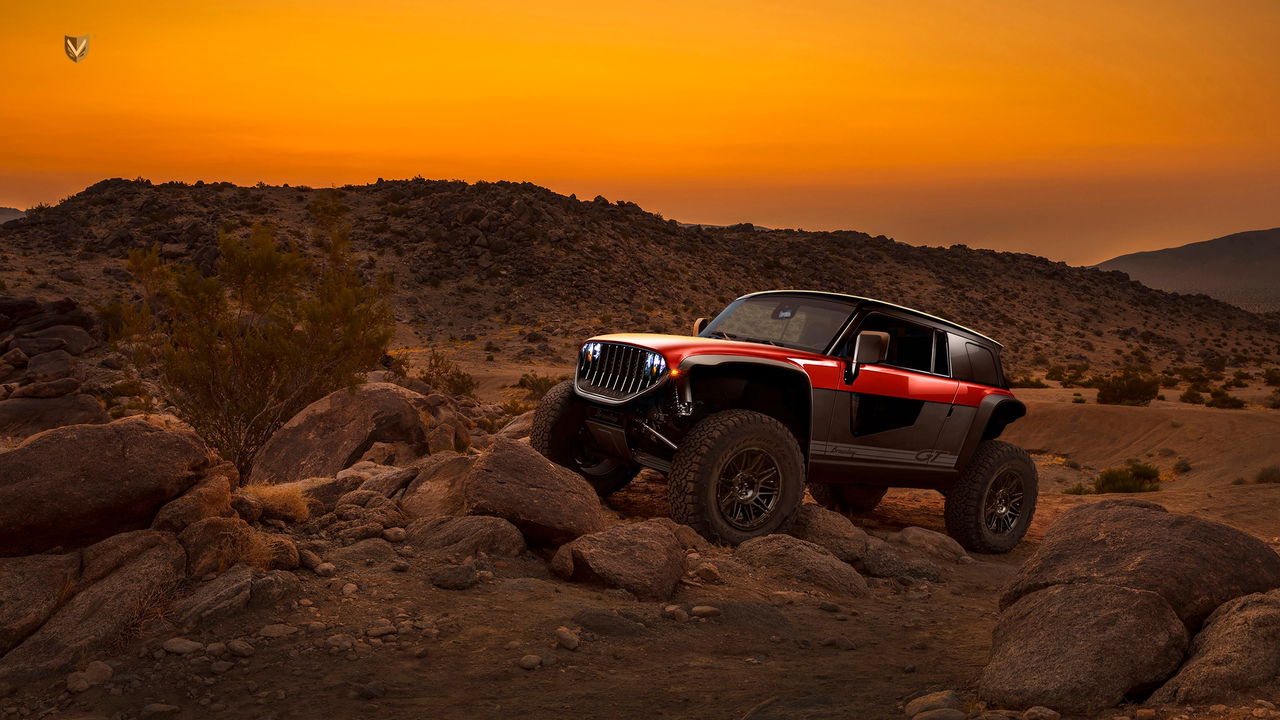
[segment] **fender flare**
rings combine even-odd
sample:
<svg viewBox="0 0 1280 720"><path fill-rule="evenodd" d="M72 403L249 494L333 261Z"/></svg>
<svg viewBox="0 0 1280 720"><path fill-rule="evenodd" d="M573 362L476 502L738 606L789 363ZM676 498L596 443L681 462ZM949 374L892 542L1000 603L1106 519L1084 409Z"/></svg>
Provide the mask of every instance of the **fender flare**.
<svg viewBox="0 0 1280 720"><path fill-rule="evenodd" d="M807 462L814 420L812 414L814 405L812 381L807 372L800 366L774 359L737 355L706 354L687 357L678 366L682 377L677 384L678 396L682 402L693 404L691 371L699 367L713 367L729 364L744 364L783 370L797 375L802 379L807 392L803 400L806 405L803 417L807 420L805 437L798 439Z"/></svg>
<svg viewBox="0 0 1280 720"><path fill-rule="evenodd" d="M1025 404L1015 398L1004 395L991 394L985 397L980 403L962 446L956 466L958 470L963 471L979 445L983 441L992 418L1008 416L1004 421L1005 425L1025 416L1027 411ZM993 437L998 437L1000 433L996 433Z"/></svg>

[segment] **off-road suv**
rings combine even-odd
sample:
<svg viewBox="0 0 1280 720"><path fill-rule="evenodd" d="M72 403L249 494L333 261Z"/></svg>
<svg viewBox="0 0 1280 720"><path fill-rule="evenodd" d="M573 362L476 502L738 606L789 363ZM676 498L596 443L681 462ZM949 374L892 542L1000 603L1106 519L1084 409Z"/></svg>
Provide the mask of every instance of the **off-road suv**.
<svg viewBox="0 0 1280 720"><path fill-rule="evenodd" d="M833 509L856 513L874 508L890 487L932 488L945 495L945 523L949 534L972 552L1009 552L1024 535L1036 506L1037 472L1025 451L997 439L1008 424L1025 415L1025 407L1007 388L1000 364L1001 345L979 333L922 312L871 299L825 292L774 291L743 295L712 320L698 319L694 336L619 334L591 338L580 350L575 377L549 390L535 413L530 441L544 456L583 475L602 495L619 490L645 466L667 475L672 518L713 539L733 544L790 527L807 486L816 501Z"/></svg>

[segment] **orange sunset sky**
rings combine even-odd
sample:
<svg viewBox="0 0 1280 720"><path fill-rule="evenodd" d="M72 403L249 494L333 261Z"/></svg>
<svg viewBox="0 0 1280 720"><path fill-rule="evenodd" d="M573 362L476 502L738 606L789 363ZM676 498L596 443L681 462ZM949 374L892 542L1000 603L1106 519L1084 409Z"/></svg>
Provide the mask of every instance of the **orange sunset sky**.
<svg viewBox="0 0 1280 720"><path fill-rule="evenodd" d="M1280 224L1280 2L1231 0L826 2L590 2L478 0L451 2L392 0L69 2L0 2L0 207L52 202L108 176L328 185L407 177L528 180L568 194L628 199L681 221L867 231L918 244L975 246L1031 252L1078 264ZM62 53L63 34L92 36L88 57L75 65Z"/></svg>

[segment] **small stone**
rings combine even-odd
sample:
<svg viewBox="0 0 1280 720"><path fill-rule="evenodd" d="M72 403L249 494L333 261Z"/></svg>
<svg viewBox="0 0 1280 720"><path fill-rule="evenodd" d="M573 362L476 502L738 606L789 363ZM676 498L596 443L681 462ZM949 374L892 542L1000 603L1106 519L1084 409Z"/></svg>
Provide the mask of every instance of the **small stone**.
<svg viewBox="0 0 1280 720"><path fill-rule="evenodd" d="M842 608L837 604L830 601L822 601L819 605L819 609L826 612L835 613L839 612Z"/></svg>
<svg viewBox="0 0 1280 720"><path fill-rule="evenodd" d="M1214 704L1209 707L1209 711L1216 713L1223 713L1227 711L1228 707L1224 704Z"/></svg>
<svg viewBox="0 0 1280 720"><path fill-rule="evenodd" d="M1263 699L1258 699L1254 701L1256 706L1269 710L1274 710L1277 708L1276 704L1270 701Z"/></svg>
<svg viewBox="0 0 1280 720"><path fill-rule="evenodd" d="M176 706L162 703L152 703L143 707L138 716L144 719L148 718L165 717L174 715L180 712L180 708Z"/></svg>
<svg viewBox="0 0 1280 720"><path fill-rule="evenodd" d="M518 666L526 670L533 670L541 666L542 660L540 656L533 654L528 654L521 657L518 662Z"/></svg>
<svg viewBox="0 0 1280 720"><path fill-rule="evenodd" d="M935 709L958 709L963 706L961 700L954 690L945 690L920 696L907 703L904 709L905 714L909 717Z"/></svg>
<svg viewBox="0 0 1280 720"><path fill-rule="evenodd" d="M213 673L218 674L222 674L231 670L235 667L235 663L223 660L211 663L210 668Z"/></svg>
<svg viewBox="0 0 1280 720"><path fill-rule="evenodd" d="M317 576L324 577L333 577L336 573L336 567L333 563L323 562L317 565L316 565L313 571Z"/></svg>
<svg viewBox="0 0 1280 720"><path fill-rule="evenodd" d="M378 638L394 634L398 633L395 627L388 624L372 627L366 630L366 634L370 637Z"/></svg>
<svg viewBox="0 0 1280 720"><path fill-rule="evenodd" d="M1022 715L1022 720L1060 720L1061 716L1058 712L1043 706L1033 706L1025 711Z"/></svg>
<svg viewBox="0 0 1280 720"><path fill-rule="evenodd" d="M226 646L231 655L238 657L249 657L254 654L255 648L247 641L236 639L228 642Z"/></svg>
<svg viewBox="0 0 1280 720"><path fill-rule="evenodd" d="M1156 711L1150 708L1144 708L1140 709L1137 709L1135 713L1135 720L1156 720L1157 716Z"/></svg>
<svg viewBox="0 0 1280 720"><path fill-rule="evenodd" d="M961 710L949 708L939 708L920 713L911 718L914 720L967 720L967 714Z"/></svg>
<svg viewBox="0 0 1280 720"><path fill-rule="evenodd" d="M298 628L294 626L285 624L270 624L259 630L258 635L269 638L278 638L287 636L298 632Z"/></svg>
<svg viewBox="0 0 1280 720"><path fill-rule="evenodd" d="M208 644L205 648L206 653L215 657L224 655L227 651L226 643L218 642Z"/></svg>
<svg viewBox="0 0 1280 720"><path fill-rule="evenodd" d="M412 567L408 562L401 560L397 560L392 563L391 567L392 571L399 572L406 572Z"/></svg>
<svg viewBox="0 0 1280 720"><path fill-rule="evenodd" d="M671 616L675 621L682 623L688 622L690 618L689 613L682 608L676 608L673 612Z"/></svg>
<svg viewBox="0 0 1280 720"><path fill-rule="evenodd" d="M834 636L823 641L822 645L829 647L833 647L843 651L855 650L856 646L849 638L842 636Z"/></svg>
<svg viewBox="0 0 1280 720"><path fill-rule="evenodd" d="M404 528L398 527L393 527L391 528L387 528L382 531L382 538L387 541L393 543L403 542L407 536L407 532Z"/></svg>
<svg viewBox="0 0 1280 720"><path fill-rule="evenodd" d="M345 583L341 590L341 594L346 597L353 597L358 593L359 587L354 583Z"/></svg>
<svg viewBox="0 0 1280 720"><path fill-rule="evenodd" d="M580 640L577 634L566 627L562 626L555 629L555 636L559 646L572 651L577 649L580 644Z"/></svg>
<svg viewBox="0 0 1280 720"><path fill-rule="evenodd" d="M166 640L161 646L166 652L177 655L187 655L203 649L204 644L181 637L176 637Z"/></svg>
<svg viewBox="0 0 1280 720"><path fill-rule="evenodd" d="M694 573L696 577L704 582L715 584L723 584L724 580L719 570L714 564L707 562L702 562L695 568Z"/></svg>
<svg viewBox="0 0 1280 720"><path fill-rule="evenodd" d="M956 562L960 565L967 565L972 564L977 562L977 560L971 556L967 555L963 555L958 558Z"/></svg>
<svg viewBox="0 0 1280 720"><path fill-rule="evenodd" d="M717 607L706 605L700 605L698 606L694 606L691 610L691 614L696 617L703 618L711 618L721 615L721 610Z"/></svg>

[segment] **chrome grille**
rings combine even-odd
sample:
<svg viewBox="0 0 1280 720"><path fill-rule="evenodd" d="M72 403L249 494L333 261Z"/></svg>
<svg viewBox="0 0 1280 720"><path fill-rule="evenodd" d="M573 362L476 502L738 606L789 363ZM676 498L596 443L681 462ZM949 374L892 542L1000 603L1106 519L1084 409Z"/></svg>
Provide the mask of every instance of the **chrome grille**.
<svg viewBox="0 0 1280 720"><path fill-rule="evenodd" d="M638 396L659 384L667 373L666 361L662 355L652 350L619 343L593 341L585 344L580 352L576 380L579 391L612 402L622 402Z"/></svg>

